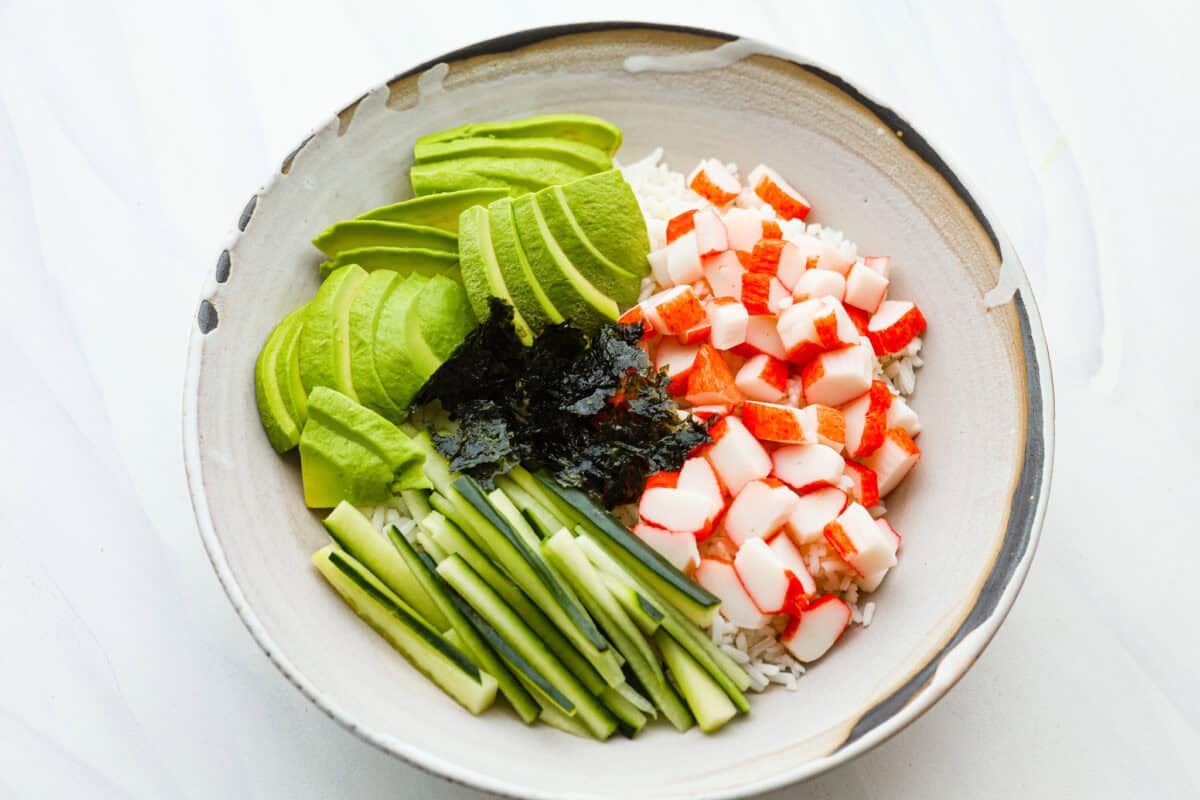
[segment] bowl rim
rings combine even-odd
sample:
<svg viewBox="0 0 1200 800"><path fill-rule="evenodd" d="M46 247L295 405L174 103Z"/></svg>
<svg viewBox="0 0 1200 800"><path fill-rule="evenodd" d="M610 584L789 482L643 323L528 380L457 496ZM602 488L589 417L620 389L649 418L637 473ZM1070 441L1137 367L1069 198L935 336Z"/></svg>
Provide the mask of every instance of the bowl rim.
<svg viewBox="0 0 1200 800"><path fill-rule="evenodd" d="M387 80L388 85L440 65L480 56L500 54L561 37L588 33L640 30L687 34L711 39L717 44L746 42L746 55L766 55L792 63L850 96L902 137L904 144L947 182L983 228L1001 258L1000 279L1012 289L1011 301L1016 312L1025 366L1026 394L1026 446L1020 474L1013 490L1005 534L998 553L970 609L946 643L901 685L866 709L843 740L827 753L755 782L695 793L692 797L716 800L748 796L807 780L855 758L891 738L926 712L960 680L992 639L1012 607L1028 573L1041 533L1052 479L1055 416L1053 379L1047 345L1034 295L1014 247L967 179L950 165L930 141L902 116L823 65L775 45L713 29L642 21L591 21L523 29L469 44L413 66ZM251 636L284 677L331 719L372 745L427 773L460 785L512 798L553 798L550 794L501 780L360 726L309 680L276 645L238 586L213 526L202 476L197 406L204 345L208 333L219 324L211 298L229 275L229 249L251 220L260 193L267 191L279 171L287 172L292 160L328 122L328 117L282 160L281 166L248 201L217 262L215 281L208 279L189 341L182 413L184 464L194 515L206 553L224 591ZM366 96L365 92L342 109L350 109Z"/></svg>

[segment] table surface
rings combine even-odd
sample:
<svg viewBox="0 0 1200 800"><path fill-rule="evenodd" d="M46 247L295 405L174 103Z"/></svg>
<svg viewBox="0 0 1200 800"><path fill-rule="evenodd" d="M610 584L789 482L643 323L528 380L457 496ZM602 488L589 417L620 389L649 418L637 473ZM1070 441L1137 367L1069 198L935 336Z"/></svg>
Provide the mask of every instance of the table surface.
<svg viewBox="0 0 1200 800"><path fill-rule="evenodd" d="M0 299L0 524L8 542L0 566L0 797L180 798L479 797L389 758L336 725L284 681L247 634L220 589L196 533L183 476L179 419L185 350L202 285L246 197L305 133L363 89L449 49L510 30L586 18L569 4L463 2L417 15L398 2L319 3L308 9L282 1L181 3L13 0L0 6L0 236L7 248ZM1200 159L1200 105L1195 100L1197 7L1186 0L1130 4L950 3L612 2L603 16L714 27L770 41L824 62L914 119L990 198L1029 270L1050 341L1058 398L1055 482L1041 546L1023 593L999 635L954 691L909 729L851 764L772 796L806 798L1197 797L1200 793L1200 628L1185 617L1200 553L1200 526L1184 501L1197 498L1200 394L1191 352L1200 269L1184 235L1200 217L1195 166Z"/></svg>

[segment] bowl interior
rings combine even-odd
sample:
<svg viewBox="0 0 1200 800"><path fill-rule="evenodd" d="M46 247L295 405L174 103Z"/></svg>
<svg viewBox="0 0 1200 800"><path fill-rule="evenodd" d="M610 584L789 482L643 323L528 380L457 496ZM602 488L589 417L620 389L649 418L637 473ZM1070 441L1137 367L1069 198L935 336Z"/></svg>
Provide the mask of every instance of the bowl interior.
<svg viewBox="0 0 1200 800"><path fill-rule="evenodd" d="M821 74L772 55L750 55L718 70L628 72L622 60L634 52L667 55L707 50L722 42L707 36L658 30L620 28L531 38L451 60L448 74L409 75L367 94L307 140L248 209L241 234L229 249L227 281L214 285L195 346L189 410L190 477L197 509L215 564L245 620L286 674L330 713L375 743L449 777L504 793L545 796L697 797L756 790L813 773L836 761L847 743L892 727L927 680L910 681L959 631L990 575L1001 591L1020 576L1029 542L999 562L1029 444L1027 351L1016 305L986 309L981 296L996 283L1001 259L987 232L958 193L881 118ZM465 122L558 111L592 112L616 122L626 134L619 158L629 163L661 145L670 164L681 172L710 154L749 168L763 160L794 180L816 206L811 219L842 230L866 252L893 256L893 297L916 299L930 322L914 403L924 422L921 466L888 501L889 518L905 536L900 563L877 593L874 623L853 631L790 692L779 688L753 698L754 712L711 738L655 726L636 741L617 739L602 746L522 723L504 709L474 719L433 688L348 611L309 566L310 553L328 541L317 516L304 509L296 458L279 458L268 445L255 410L252 370L259 347L278 318L314 293L320 256L308 241L330 223L407 196L412 143L419 135ZM896 709L867 714L889 696Z"/></svg>

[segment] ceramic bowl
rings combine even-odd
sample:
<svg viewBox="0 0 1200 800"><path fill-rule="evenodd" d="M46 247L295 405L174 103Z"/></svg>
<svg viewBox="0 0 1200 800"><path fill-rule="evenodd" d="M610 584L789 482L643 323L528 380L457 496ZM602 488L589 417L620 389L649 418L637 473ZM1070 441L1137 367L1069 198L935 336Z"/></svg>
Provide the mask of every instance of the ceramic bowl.
<svg viewBox="0 0 1200 800"><path fill-rule="evenodd" d="M800 58L714 32L615 22L528 31L474 45L412 69L360 97L307 138L248 203L202 302L191 344L184 419L187 473L200 532L222 584L251 633L288 679L325 712L369 742L435 774L502 795L547 798L686 798L742 796L804 779L856 756L912 722L960 678L995 632L1014 600L1032 557L1047 495L1052 443L1052 389L1045 345L1028 283L1012 250L980 199L909 123L835 75ZM893 256L893 296L918 299L929 323L914 405L925 421L922 464L888 501L889 517L905 537L901 561L874 597L878 608L870 628L855 628L789 692L781 688L753 698L753 712L711 737L655 725L636 740L583 741L542 726L527 727L502 708L475 719L452 703L350 613L310 567L309 555L328 541L318 518L303 503L296 459L272 452L257 418L252 373L257 351L276 321L315 292L319 257L308 241L329 224L407 196L411 148L417 136L471 121L560 111L586 112L610 119L626 132L619 158L629 163L660 145L679 171L712 154L748 166L765 160L796 183L816 206L811 219L843 230L866 252Z"/></svg>

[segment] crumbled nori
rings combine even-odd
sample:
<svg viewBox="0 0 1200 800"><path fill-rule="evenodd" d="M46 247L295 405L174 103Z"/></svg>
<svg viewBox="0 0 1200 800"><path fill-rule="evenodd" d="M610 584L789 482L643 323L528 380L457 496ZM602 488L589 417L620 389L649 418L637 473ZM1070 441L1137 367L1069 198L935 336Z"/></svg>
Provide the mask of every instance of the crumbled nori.
<svg viewBox="0 0 1200 800"><path fill-rule="evenodd" d="M417 399L420 404L439 400L458 427L434 434L435 447L450 460L452 468L469 474L490 486L493 478L518 463L551 469L561 482L588 490L610 507L638 499L649 473L678 469L691 451L709 440L706 426L690 418L680 419L677 405L668 392L666 372L655 372L640 344L642 325L604 324L591 340L567 323L547 328L529 348L521 344L512 329L513 308L493 298L489 320L477 328L423 388Z"/></svg>

